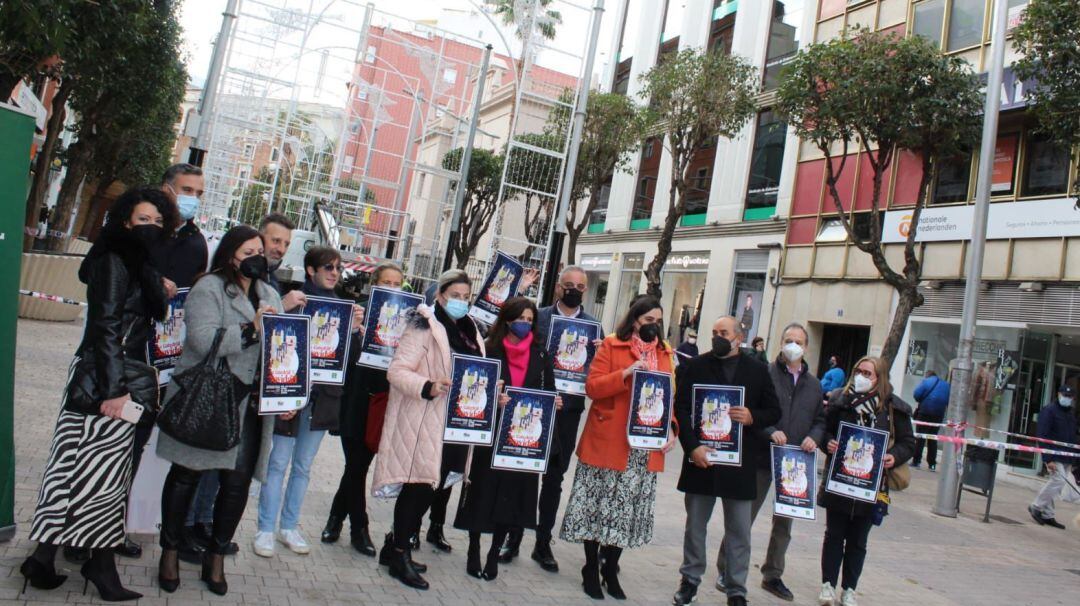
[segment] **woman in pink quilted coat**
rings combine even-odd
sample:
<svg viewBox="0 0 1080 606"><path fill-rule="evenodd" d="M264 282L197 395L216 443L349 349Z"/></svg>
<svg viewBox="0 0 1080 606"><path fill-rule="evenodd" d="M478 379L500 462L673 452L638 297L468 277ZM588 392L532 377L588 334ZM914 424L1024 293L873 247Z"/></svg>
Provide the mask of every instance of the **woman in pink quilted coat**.
<svg viewBox="0 0 1080 606"><path fill-rule="evenodd" d="M422 517L431 505L437 489L446 488L448 467L443 464L444 451L442 438L447 394L450 385L452 353L484 356L484 346L475 323L467 316L471 294L471 282L463 270L450 270L440 275L434 306L421 305L411 317L387 372L390 389L385 419L377 456L372 489L374 496L396 497L392 532L380 555L380 563L389 566L391 575L410 587L427 590L429 584L421 575L427 568L411 560L410 538L419 531Z"/></svg>

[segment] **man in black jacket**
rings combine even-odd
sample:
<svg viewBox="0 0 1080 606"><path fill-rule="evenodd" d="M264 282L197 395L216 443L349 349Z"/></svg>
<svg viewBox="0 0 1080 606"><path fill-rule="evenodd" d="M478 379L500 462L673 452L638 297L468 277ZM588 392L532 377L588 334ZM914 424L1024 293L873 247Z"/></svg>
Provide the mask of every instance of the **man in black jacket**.
<svg viewBox="0 0 1080 606"><path fill-rule="evenodd" d="M758 442L756 487L758 491L751 510L751 524L755 520L773 485L770 444L799 446L805 452L813 452L824 439L826 427L826 419L819 380L811 374L803 358L808 340L806 329L798 323L791 323L783 330L781 352L775 361L768 365L769 374L779 401L781 416L779 421L771 425L758 424L756 432ZM762 587L777 597L791 602L795 597L782 581L786 552L791 539L792 518L773 514L770 539L764 563L761 568L763 578ZM716 563L720 574L717 584L718 589L725 586L725 559L721 556Z"/></svg>
<svg viewBox="0 0 1080 606"><path fill-rule="evenodd" d="M683 461L678 489L685 493L686 521L681 583L673 599L674 604L689 604L695 597L707 564L706 531L717 497L721 498L724 512L725 539L723 557L725 561L727 604L732 605L746 604L746 585L750 555L750 530L752 522L752 507L757 494L757 459L760 448L758 427L771 427L780 421L781 413L773 383L765 365L739 352L746 335L737 319L726 315L715 322L712 331L712 351L681 364L675 395L675 414L680 428L679 439L688 458ZM711 465L708 460L710 448L700 444L691 416L694 385L728 385L744 387L744 406L733 406L730 411L731 421L743 424L740 465Z"/></svg>

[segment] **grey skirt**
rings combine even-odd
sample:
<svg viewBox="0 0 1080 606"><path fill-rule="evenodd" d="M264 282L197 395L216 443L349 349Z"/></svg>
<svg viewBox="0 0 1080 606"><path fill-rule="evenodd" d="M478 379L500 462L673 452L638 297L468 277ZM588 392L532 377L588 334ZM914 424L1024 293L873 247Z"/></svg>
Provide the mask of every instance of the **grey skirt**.
<svg viewBox="0 0 1080 606"><path fill-rule="evenodd" d="M631 450L626 471L621 471L597 467L578 462L572 490L564 515L560 536L565 541L574 542L595 541L601 544L625 548L633 548L649 543L653 534L657 474L647 469L649 452L640 450Z"/></svg>

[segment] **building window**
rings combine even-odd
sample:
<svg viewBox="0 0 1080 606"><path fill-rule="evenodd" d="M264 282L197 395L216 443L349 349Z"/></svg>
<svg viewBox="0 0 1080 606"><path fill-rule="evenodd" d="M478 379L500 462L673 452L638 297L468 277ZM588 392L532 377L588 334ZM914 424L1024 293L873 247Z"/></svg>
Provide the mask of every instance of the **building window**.
<svg viewBox="0 0 1080 606"><path fill-rule="evenodd" d="M948 31L947 50L952 51L970 47L981 43L985 9L986 5L985 0L952 0Z"/></svg>
<svg viewBox="0 0 1080 606"><path fill-rule="evenodd" d="M456 68L448 68L443 71L443 81L448 84L451 85L455 84L457 79L457 72Z"/></svg>
<svg viewBox="0 0 1080 606"><path fill-rule="evenodd" d="M368 63L374 64L376 60L376 46L368 46L365 56L365 62Z"/></svg>
<svg viewBox="0 0 1080 606"><path fill-rule="evenodd" d="M650 183L653 179L647 177L639 179L638 188L635 197L631 218L631 221L646 220L651 218L653 202L653 197L650 193Z"/></svg>
<svg viewBox="0 0 1080 606"><path fill-rule="evenodd" d="M766 60L764 72L764 90L771 90L777 87L779 83L779 74L784 65L791 61L795 56L799 48L799 36L805 0L786 0L774 2L772 23L770 27L770 35L766 52Z"/></svg>
<svg viewBox="0 0 1080 606"><path fill-rule="evenodd" d="M1020 134L1015 132L999 135L996 143L992 177L992 185L991 189L992 195L1012 195L1014 191L1014 185Z"/></svg>
<svg viewBox="0 0 1080 606"><path fill-rule="evenodd" d="M863 242L871 240L871 223L872 213L865 212L863 213L857 213L852 216L852 223L851 223L853 234L858 241ZM881 223L879 219L879 229Z"/></svg>
<svg viewBox="0 0 1080 606"><path fill-rule="evenodd" d="M1067 188L1070 158L1068 148L1055 143L1044 136L1028 135L1026 142L1024 174L1021 196L1038 196L1065 193Z"/></svg>
<svg viewBox="0 0 1080 606"><path fill-rule="evenodd" d="M941 43L942 32L945 10L945 0L928 0L914 5L914 15L913 33L938 44Z"/></svg>
<svg viewBox="0 0 1080 606"><path fill-rule="evenodd" d="M652 158L654 151L654 139L649 138L651 139L647 139L643 146L642 151L644 158Z"/></svg>
<svg viewBox="0 0 1080 606"><path fill-rule="evenodd" d="M774 214L781 174L786 135L786 125L774 111L767 109L758 113L752 153L744 219L764 219Z"/></svg>
<svg viewBox="0 0 1080 606"><path fill-rule="evenodd" d="M627 94L630 81L630 75L633 59L633 54L640 34L641 22L643 14L643 0L629 0L626 5L626 9L623 18L623 22L617 26L619 30L619 46L615 60L618 61L614 74L612 86L612 92L619 94Z"/></svg>
<svg viewBox="0 0 1080 606"><path fill-rule="evenodd" d="M938 179L934 188L933 203L945 203L966 202L968 198L972 161L972 155L969 153L943 162L938 172Z"/></svg>
<svg viewBox="0 0 1080 606"><path fill-rule="evenodd" d="M817 235L814 241L818 243L827 243L842 242L847 239L847 233L840 219L829 219L823 221Z"/></svg>

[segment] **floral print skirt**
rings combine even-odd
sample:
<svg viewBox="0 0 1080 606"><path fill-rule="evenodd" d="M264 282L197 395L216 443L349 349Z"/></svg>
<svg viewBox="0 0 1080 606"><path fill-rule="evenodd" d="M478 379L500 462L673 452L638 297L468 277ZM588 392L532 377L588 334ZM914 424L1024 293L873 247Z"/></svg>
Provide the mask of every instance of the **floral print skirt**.
<svg viewBox="0 0 1080 606"><path fill-rule="evenodd" d="M635 548L651 542L653 532L657 474L647 469L649 453L641 450L631 450L626 471L619 471L578 463L571 493L564 515L560 536L565 541L574 542L595 541L601 544L625 548Z"/></svg>

